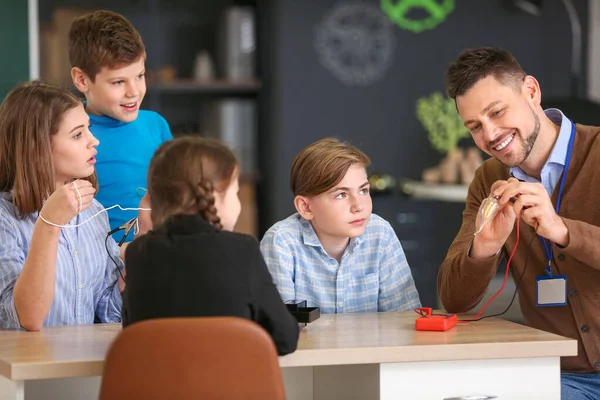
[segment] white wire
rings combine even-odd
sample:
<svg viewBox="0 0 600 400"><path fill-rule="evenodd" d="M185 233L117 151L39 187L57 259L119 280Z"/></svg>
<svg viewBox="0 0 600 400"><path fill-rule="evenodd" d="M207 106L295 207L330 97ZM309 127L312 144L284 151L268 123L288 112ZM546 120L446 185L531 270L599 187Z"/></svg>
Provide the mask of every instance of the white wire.
<svg viewBox="0 0 600 400"><path fill-rule="evenodd" d="M138 236L139 232L139 218L136 218L134 228L134 236Z"/></svg>
<svg viewBox="0 0 600 400"><path fill-rule="evenodd" d="M117 204L110 207L103 209L84 221L79 224L71 225L59 225L51 222L47 220L42 216L40 211L39 217L42 221L52 226L63 228L76 228L83 225L91 220L103 212L106 212L114 208L118 208L123 211L128 211L139 210L150 211L150 208L124 208Z"/></svg>

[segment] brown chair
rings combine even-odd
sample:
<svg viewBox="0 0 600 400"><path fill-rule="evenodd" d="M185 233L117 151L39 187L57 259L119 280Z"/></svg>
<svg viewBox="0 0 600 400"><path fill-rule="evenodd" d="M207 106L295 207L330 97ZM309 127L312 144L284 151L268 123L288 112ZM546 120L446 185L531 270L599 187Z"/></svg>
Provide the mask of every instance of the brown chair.
<svg viewBox="0 0 600 400"><path fill-rule="evenodd" d="M272 339L264 329L252 321L234 317L204 317L200 318L176 318L147 320L133 324L123 330L111 345L106 358L100 392L100 400L143 399L249 399L274 400L285 399L285 392L276 349Z"/></svg>

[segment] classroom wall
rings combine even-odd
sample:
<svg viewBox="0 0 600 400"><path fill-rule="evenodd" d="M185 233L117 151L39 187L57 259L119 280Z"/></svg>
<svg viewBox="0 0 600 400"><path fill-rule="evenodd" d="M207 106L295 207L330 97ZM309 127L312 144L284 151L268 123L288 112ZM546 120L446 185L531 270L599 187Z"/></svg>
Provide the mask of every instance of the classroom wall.
<svg viewBox="0 0 600 400"><path fill-rule="evenodd" d="M16 1L12 0L0 0L0 48L3 55L0 64L0 99L3 99L5 96L16 83L27 80L29 76L28 19L27 10L27 1L23 0Z"/></svg>
<svg viewBox="0 0 600 400"><path fill-rule="evenodd" d="M483 46L505 47L515 55L526 71L539 79L544 99L571 96L571 34L567 14L561 1L545 1L540 17L506 9L506 0L464 0L435 2L456 4L454 10L436 28L416 33L394 25L388 32L360 22L360 18L376 22L382 0L263 0L259 21L262 53L261 66L265 85L262 92L261 171L263 179L259 193L261 231L294 212L293 197L289 187L289 171L295 155L306 145L326 136L333 136L355 143L372 158L371 171L419 181L423 169L437 165L443 156L432 148L425 130L416 116L416 100L437 91L445 92L444 76L447 66L463 48ZM373 211L390 222L402 244L423 304L435 307L437 303L436 277L438 269L461 223L464 203L415 200L397 193L373 196ZM376 79L363 81L335 63L350 49L359 54L365 48L380 57L374 67L383 59L388 67L374 70ZM587 0L574 0L582 22L583 50L583 74L581 95L585 96L587 64ZM338 46L323 46L319 39L324 29L339 39ZM354 22L357 30L340 29L332 18L335 14ZM424 18L426 14L415 12L408 15L408 19ZM474 145L469 137L461 145ZM376 43L382 51L369 50Z"/></svg>
<svg viewBox="0 0 600 400"><path fill-rule="evenodd" d="M325 136L335 136L358 144L373 159L373 169L399 177L418 179L424 168L437 164L442 155L433 150L415 112L416 99L436 91L444 91L444 73L447 66L463 48L487 45L505 47L515 55L526 71L539 79L544 99L569 95L571 42L570 26L562 1L544 1L540 17L510 11L505 6L505 1L456 0L454 10L436 29L414 33L396 26L393 30L394 50L389 67L380 79L364 86L352 86L344 83L322 63L315 43L318 29L335 8L347 5L352 1L327 0L311 1L285 0L264 0L270 15L262 15L263 26L264 76L269 78L266 94L269 98L265 118L268 131L262 133L265 140L264 150L265 198L269 205L263 216L264 225L269 225L293 212L292 195L289 189L289 170L294 157L302 147ZM574 0L582 22L583 50L583 69L582 96L587 85L587 0ZM379 8L380 0L364 0L357 3Z"/></svg>
<svg viewBox="0 0 600 400"><path fill-rule="evenodd" d="M600 18L600 2L596 1L590 1L589 6L588 23L589 29L588 38L588 65L597 67L595 68L588 68L588 82L589 86L588 91L589 98L595 101L600 101Z"/></svg>

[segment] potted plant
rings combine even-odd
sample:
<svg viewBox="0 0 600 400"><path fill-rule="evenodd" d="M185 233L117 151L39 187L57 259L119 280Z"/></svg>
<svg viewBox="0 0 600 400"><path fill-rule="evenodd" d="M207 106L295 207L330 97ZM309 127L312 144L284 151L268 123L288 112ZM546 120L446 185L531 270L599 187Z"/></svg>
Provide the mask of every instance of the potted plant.
<svg viewBox="0 0 600 400"><path fill-rule="evenodd" d="M469 132L464 125L462 119L456 109L455 102L440 92L435 92L417 100L416 109L417 117L427 132L429 140L433 148L445 156L438 166L426 169L421 176L424 182L462 183L467 184L472 180L475 170L482 163L480 151L476 148L469 148L466 153L458 145L461 140L469 136Z"/></svg>

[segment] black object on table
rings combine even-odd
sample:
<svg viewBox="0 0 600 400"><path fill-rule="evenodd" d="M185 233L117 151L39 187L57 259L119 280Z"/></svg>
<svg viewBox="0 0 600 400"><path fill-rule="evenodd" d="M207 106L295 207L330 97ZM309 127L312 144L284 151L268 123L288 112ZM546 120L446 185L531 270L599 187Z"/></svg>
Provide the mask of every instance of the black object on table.
<svg viewBox="0 0 600 400"><path fill-rule="evenodd" d="M307 300L295 300L290 300L284 301L284 303L292 315L296 318L299 323L305 323L305 324L313 322L320 317L320 311L318 307L307 307Z"/></svg>

